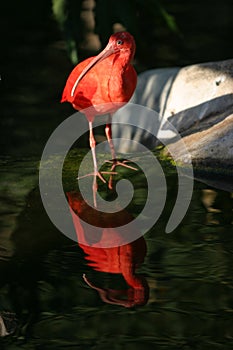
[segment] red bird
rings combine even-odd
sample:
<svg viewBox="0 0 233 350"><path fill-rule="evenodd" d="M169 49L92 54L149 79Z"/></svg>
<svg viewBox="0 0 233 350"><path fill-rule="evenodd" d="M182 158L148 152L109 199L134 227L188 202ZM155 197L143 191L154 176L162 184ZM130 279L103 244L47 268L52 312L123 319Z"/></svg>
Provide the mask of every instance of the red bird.
<svg viewBox="0 0 233 350"><path fill-rule="evenodd" d="M93 133L93 120L98 115L110 114L108 123L105 130L111 151L113 164L111 170L112 172L118 164L136 170L123 162L117 161L112 140L111 125L111 118L112 114L129 101L135 89L137 80L137 74L133 67L130 63L134 56L136 47L133 36L126 32L117 32L111 36L107 45L98 55L87 59L77 65L73 70L67 80L62 97L61 102L70 102L76 110L88 110L84 111L89 123L90 134L89 139L92 152L94 167L94 173L90 174L98 177L104 182L106 182L98 170L95 149L96 142ZM93 108L86 108L93 106Z"/></svg>

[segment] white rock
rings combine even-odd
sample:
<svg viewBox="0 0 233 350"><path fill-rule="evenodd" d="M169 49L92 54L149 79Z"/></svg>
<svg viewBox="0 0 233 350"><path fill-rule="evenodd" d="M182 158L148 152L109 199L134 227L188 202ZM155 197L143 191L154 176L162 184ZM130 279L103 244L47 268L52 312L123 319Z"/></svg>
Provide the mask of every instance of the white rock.
<svg viewBox="0 0 233 350"><path fill-rule="evenodd" d="M118 152L131 152L138 149L128 142L124 142L124 138L133 140L152 148L158 143L154 135L166 145L173 143L181 161L185 162L186 157L179 148L180 143L179 136L185 143L193 160L203 162L208 160L208 164L224 163L229 165L233 160L233 122L232 118L233 110L233 59L223 61L198 64L182 68L167 68L147 71L139 75L137 87L134 95L131 100L132 103L148 107L156 111L153 117L158 119L156 123L147 120L146 113L142 113L139 107L140 114L137 118L135 126L113 125L113 136L123 140L117 143ZM118 111L114 117L114 121L126 122L135 120L135 109L129 105ZM175 136L177 143L173 141Z"/></svg>

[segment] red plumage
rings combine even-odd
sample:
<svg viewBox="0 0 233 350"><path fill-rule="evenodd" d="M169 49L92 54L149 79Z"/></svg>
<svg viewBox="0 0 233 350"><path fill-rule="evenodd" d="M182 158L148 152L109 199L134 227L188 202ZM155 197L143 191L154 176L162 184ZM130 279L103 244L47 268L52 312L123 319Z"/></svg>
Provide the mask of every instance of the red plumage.
<svg viewBox="0 0 233 350"><path fill-rule="evenodd" d="M89 58L83 61L76 66L68 77L62 96L61 102L70 102L76 110L82 110L92 106L99 106L108 103L111 104L105 108L97 108L95 115L98 115L108 113L113 113L122 105L129 101L135 89L137 80L137 76L133 67L130 63L135 53L135 43L133 38L128 32L118 32L110 37L109 42L105 49L97 56ZM98 56L101 56L88 71L84 75L79 82L76 88L73 96L71 96L71 92L77 80L88 65ZM109 53L108 57L103 57L103 56ZM117 106L113 104L117 102Z"/></svg>
<svg viewBox="0 0 233 350"><path fill-rule="evenodd" d="M94 205L96 206L95 192L97 191L96 175L104 182L106 181L98 170L95 149L96 144L93 133L92 126L93 121L96 116L109 113L111 115L130 100L136 87L137 79L137 75L131 63L135 53L135 42L133 37L127 32L118 32L111 36L105 49L96 56L87 59L77 65L68 77L62 96L61 102L70 102L76 110L80 110L85 113L89 123L90 134L89 139L92 152L94 167L94 172L88 175L94 175L93 192L94 190ZM112 140L111 125L111 116L105 130L111 151L113 164L111 170L108 174L116 174L114 171L115 167L120 165L135 170L137 169L117 160ZM111 178L108 186L111 188Z"/></svg>

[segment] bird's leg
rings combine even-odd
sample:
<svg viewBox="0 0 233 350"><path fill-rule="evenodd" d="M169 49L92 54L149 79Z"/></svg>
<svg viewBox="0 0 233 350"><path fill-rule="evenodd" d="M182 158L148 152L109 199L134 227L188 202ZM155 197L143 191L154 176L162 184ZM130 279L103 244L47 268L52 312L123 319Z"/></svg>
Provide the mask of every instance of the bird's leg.
<svg viewBox="0 0 233 350"><path fill-rule="evenodd" d="M97 179L97 177L94 173L92 188L93 196L93 203L95 208L97 207L97 203L96 196L98 188Z"/></svg>
<svg viewBox="0 0 233 350"><path fill-rule="evenodd" d="M96 143L93 132L93 127L92 122L89 122L89 142L92 154L94 169L93 173L91 173L78 177L78 179L84 178L88 176L94 176L92 188L93 188L93 198L94 206L97 207L96 200L96 194L98 189L97 178L98 177L102 182L106 183L106 181L102 175L102 174L110 174L110 175L115 174L117 173L112 171L110 172L102 172L102 173L98 171L97 161L95 149Z"/></svg>
<svg viewBox="0 0 233 350"><path fill-rule="evenodd" d="M89 142L92 153L93 162L94 166L94 175L99 177L104 183L106 182L104 178L102 176L98 170L96 154L95 150L96 144L96 143L93 132L92 123L93 122L89 122L89 127L90 133L89 138Z"/></svg>
<svg viewBox="0 0 233 350"><path fill-rule="evenodd" d="M105 132L109 145L111 153L112 159L113 160L117 159L116 158L116 155L115 150L112 139L112 127L111 129L112 124L111 121L112 117L110 114L108 117L108 123L107 123L105 128Z"/></svg>
<svg viewBox="0 0 233 350"><path fill-rule="evenodd" d="M96 177L97 175L100 179L100 180L106 183L106 181L98 170L96 154L95 150L96 142L94 137L93 130L92 122L89 122L89 142L92 154L94 168L94 172L78 177L78 179L84 178L92 175Z"/></svg>
<svg viewBox="0 0 233 350"><path fill-rule="evenodd" d="M112 139L112 130L111 115L109 115L108 119L108 123L107 123L105 128L105 132L110 148L111 152L112 160L106 162L114 163L113 164L111 170L114 170L116 166L122 166L133 170L137 170L137 168L130 166L124 163L130 162L126 160L121 161L117 160L115 150Z"/></svg>
<svg viewBox="0 0 233 350"><path fill-rule="evenodd" d="M116 166L121 166L137 171L138 169L129 165L125 164L130 161L125 160L121 161L117 160L114 145L112 139L112 123L111 121L112 117L110 114L108 117L108 123L107 123L105 128L105 132L109 145L111 153L112 159L105 162L112 163L111 171L115 171L114 170ZM109 184L109 188L112 189L112 176L110 176Z"/></svg>

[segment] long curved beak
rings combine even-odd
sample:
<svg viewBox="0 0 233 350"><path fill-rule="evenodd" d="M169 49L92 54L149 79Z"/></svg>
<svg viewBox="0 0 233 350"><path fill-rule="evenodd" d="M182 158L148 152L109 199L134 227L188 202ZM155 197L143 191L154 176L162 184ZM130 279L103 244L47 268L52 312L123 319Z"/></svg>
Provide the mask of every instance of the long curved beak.
<svg viewBox="0 0 233 350"><path fill-rule="evenodd" d="M93 59L84 69L75 82L71 91L71 96L73 97L78 84L81 80L92 67L96 64L114 53L118 52L119 50L113 48L112 44L108 44L105 48L105 49L101 51L98 55L93 58Z"/></svg>

